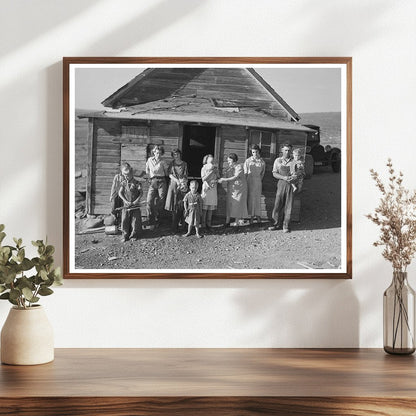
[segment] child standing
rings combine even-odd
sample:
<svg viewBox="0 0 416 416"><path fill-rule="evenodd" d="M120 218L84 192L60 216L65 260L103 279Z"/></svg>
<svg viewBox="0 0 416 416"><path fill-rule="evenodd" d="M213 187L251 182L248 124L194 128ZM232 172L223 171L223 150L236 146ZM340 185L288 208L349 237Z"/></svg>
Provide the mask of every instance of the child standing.
<svg viewBox="0 0 416 416"><path fill-rule="evenodd" d="M142 229L141 214L139 203L142 193L141 185L133 176L133 169L129 166L123 166L122 171L123 179L120 185L119 196L123 203L121 223L123 235L122 240L124 243L130 239L138 239Z"/></svg>
<svg viewBox="0 0 416 416"><path fill-rule="evenodd" d="M202 204L203 204L201 196L198 192L198 182L193 179L190 183L190 191L185 195L184 200L184 208L185 220L188 225L188 232L183 237L187 237L191 235L192 227L195 226L196 236L199 238L203 237L199 233L200 224L202 215Z"/></svg>
<svg viewBox="0 0 416 416"><path fill-rule="evenodd" d="M299 192L302 190L303 182L305 175L305 171L303 159L302 154L303 152L301 148L295 148L293 151L293 160L290 167L290 173L292 177L291 184L294 192Z"/></svg>
<svg viewBox="0 0 416 416"><path fill-rule="evenodd" d="M115 222L118 226L120 223L121 214L120 209L123 205L123 201L119 198L119 192L121 184L124 179L122 172L122 168L131 168L130 164L126 162L123 162L120 168L120 172L114 176L112 185L110 193L111 213L115 218Z"/></svg>
<svg viewBox="0 0 416 416"><path fill-rule="evenodd" d="M213 212L217 207L217 180L219 179L219 175L218 168L213 164L214 159L213 155L209 154L203 158L203 166L201 170L201 178L203 182L201 195L203 203L202 220L202 228L207 227L207 229L210 229L212 224L212 216Z"/></svg>

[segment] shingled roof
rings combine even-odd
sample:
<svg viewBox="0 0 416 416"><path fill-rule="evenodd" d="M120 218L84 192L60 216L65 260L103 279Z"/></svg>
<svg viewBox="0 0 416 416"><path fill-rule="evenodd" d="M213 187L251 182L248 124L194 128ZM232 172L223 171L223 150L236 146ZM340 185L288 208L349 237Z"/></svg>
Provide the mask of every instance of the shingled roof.
<svg viewBox="0 0 416 416"><path fill-rule="evenodd" d="M252 68L234 67L210 67L206 68L196 67L180 67L164 68L148 68L112 94L101 103L105 106L115 109L124 107L128 108L142 104L180 97L184 98L191 97L213 100L214 106L219 107L251 108L267 112L279 119L298 121L300 117L271 86Z"/></svg>

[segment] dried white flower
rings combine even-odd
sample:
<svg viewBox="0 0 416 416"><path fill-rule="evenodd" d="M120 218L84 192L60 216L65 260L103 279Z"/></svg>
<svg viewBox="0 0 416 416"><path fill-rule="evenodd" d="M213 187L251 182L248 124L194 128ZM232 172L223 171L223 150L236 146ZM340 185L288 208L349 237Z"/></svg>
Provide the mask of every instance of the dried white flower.
<svg viewBox="0 0 416 416"><path fill-rule="evenodd" d="M387 185L382 183L377 172L371 169L371 175L382 195L379 205L374 211L374 214L369 214L365 216L380 227L380 233L379 240L373 243L374 246L385 246L382 254L384 258L391 262L395 271L406 271L407 267L411 262L416 252L416 190L411 191L407 189L402 185L403 179L403 172L396 173L393 167L391 159L388 159L387 165L389 173L389 179Z"/></svg>

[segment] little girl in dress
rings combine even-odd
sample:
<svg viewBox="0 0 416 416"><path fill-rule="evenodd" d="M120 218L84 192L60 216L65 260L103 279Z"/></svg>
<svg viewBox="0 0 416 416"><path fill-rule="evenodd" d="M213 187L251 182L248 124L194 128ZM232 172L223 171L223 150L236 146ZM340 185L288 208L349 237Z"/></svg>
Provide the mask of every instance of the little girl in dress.
<svg viewBox="0 0 416 416"><path fill-rule="evenodd" d="M183 237L187 237L191 235L192 228L194 225L196 232L196 236L199 238L203 237L199 233L199 231L202 213L202 200L201 196L198 192L198 182L193 179L190 183L190 190L185 196L183 201L184 203L184 208L185 220L188 225L188 232Z"/></svg>

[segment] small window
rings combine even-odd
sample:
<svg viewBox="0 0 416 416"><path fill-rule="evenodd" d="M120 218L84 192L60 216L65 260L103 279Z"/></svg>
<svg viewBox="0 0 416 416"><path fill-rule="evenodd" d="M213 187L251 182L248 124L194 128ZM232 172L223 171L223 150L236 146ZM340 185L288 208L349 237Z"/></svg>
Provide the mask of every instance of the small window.
<svg viewBox="0 0 416 416"><path fill-rule="evenodd" d="M267 159L271 157L272 133L271 131L254 130L250 130L250 138L249 143L250 147L255 144L259 146L261 150L261 158ZM251 152L249 148L249 157Z"/></svg>
<svg viewBox="0 0 416 416"><path fill-rule="evenodd" d="M147 126L146 126L145 126L123 125L125 126L122 126L122 137L141 138L147 138L148 136L148 130Z"/></svg>

